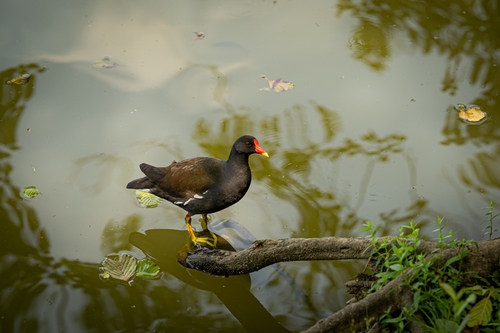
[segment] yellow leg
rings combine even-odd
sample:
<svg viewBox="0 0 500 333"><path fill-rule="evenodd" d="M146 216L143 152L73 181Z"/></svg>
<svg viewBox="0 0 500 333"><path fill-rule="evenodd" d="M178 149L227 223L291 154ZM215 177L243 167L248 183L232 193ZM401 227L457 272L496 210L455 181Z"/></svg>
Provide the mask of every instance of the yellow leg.
<svg viewBox="0 0 500 333"><path fill-rule="evenodd" d="M188 232L192 241L195 245L199 245L200 243L205 244L211 247L215 248L217 244L217 235L209 231L207 227L208 217L204 214L202 215L202 219L201 223L203 231L199 233L206 233L208 232L210 236L204 237L200 237L196 236L196 232L193 229L191 223L191 217L188 213L185 218L185 221Z"/></svg>
<svg viewBox="0 0 500 333"><path fill-rule="evenodd" d="M185 221L188 232L190 236L190 237L195 244L196 242L196 237L193 229L191 223L191 216L187 214L185 218Z"/></svg>
<svg viewBox="0 0 500 333"><path fill-rule="evenodd" d="M206 214L202 214L201 225L203 230L207 230L208 228L207 223L208 225L209 220Z"/></svg>

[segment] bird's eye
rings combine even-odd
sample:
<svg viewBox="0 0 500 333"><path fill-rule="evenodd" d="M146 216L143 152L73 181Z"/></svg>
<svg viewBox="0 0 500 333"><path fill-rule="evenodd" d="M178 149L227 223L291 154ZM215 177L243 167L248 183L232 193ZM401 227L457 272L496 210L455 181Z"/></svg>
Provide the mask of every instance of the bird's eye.
<svg viewBox="0 0 500 333"><path fill-rule="evenodd" d="M247 147L251 147L252 146L252 142L246 142Z"/></svg>

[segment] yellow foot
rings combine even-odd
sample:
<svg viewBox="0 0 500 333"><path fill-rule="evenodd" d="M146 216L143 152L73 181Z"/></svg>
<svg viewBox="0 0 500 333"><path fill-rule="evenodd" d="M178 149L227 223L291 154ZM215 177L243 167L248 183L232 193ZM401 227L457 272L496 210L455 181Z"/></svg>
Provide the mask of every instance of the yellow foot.
<svg viewBox="0 0 500 333"><path fill-rule="evenodd" d="M192 242L196 245L204 244L210 247L215 248L217 244L217 235L208 230L206 223L208 220L206 216L207 215L203 215L202 226L204 230L200 232L194 231L191 225L191 217L187 214L185 220L187 229ZM206 235L204 238L196 235Z"/></svg>

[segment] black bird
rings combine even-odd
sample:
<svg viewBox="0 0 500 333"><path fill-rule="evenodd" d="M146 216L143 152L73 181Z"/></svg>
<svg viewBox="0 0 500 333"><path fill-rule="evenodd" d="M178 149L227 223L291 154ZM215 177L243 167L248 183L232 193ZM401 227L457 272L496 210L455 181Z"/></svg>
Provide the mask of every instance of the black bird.
<svg viewBox="0 0 500 333"><path fill-rule="evenodd" d="M204 224L202 228L206 229L207 215L224 209L238 202L246 194L251 182L251 171L248 164L248 157L255 153L269 157L266 151L262 149L255 137L246 134L235 141L226 161L208 157L197 157L173 163L166 167L155 167L144 163L140 164L140 169L147 176L132 181L127 184L127 188L147 190L151 193L164 199L183 209L187 212L185 220L188 231L194 243L203 241L195 236L191 226L191 215L202 214Z"/></svg>

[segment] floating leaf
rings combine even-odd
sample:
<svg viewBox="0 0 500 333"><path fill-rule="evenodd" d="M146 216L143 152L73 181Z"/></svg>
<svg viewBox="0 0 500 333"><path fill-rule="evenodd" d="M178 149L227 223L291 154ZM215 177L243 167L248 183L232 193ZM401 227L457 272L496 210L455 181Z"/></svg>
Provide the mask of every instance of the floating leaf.
<svg viewBox="0 0 500 333"><path fill-rule="evenodd" d="M108 57L107 56L102 59L103 60L98 60L94 62L93 67L98 69L113 68L118 66L119 65L117 62L113 61Z"/></svg>
<svg viewBox="0 0 500 333"><path fill-rule="evenodd" d="M11 84L25 85L25 84L29 82L31 75L32 74L26 73L7 81L6 84L10 85Z"/></svg>
<svg viewBox="0 0 500 333"><path fill-rule="evenodd" d="M458 111L458 116L462 119L467 123L475 123L484 122L487 118L487 113L484 111L478 106L473 106L467 107L467 106L463 104L459 104L455 107Z"/></svg>
<svg viewBox="0 0 500 333"><path fill-rule="evenodd" d="M491 321L492 317L492 303L489 296L484 298L473 306L469 313L470 316L466 326L472 327L480 325L486 325Z"/></svg>
<svg viewBox="0 0 500 333"><path fill-rule="evenodd" d="M268 81L270 89L275 91L276 92L280 92L287 91L293 89L294 85L295 84L289 81L285 81L280 78L273 80L268 79L267 77L263 75L262 78L266 79Z"/></svg>
<svg viewBox="0 0 500 333"><path fill-rule="evenodd" d="M147 279L152 279L158 277L160 273L160 269L158 265L154 262L152 260L146 259L142 259L137 262L136 276L140 278Z"/></svg>
<svg viewBox="0 0 500 333"><path fill-rule="evenodd" d="M193 40L201 40L205 38L205 36L203 32L193 32L197 35L194 37L193 36Z"/></svg>
<svg viewBox="0 0 500 333"><path fill-rule="evenodd" d="M34 186L28 186L24 188L22 192L23 195L28 198L33 198L39 194L40 194L40 191Z"/></svg>
<svg viewBox="0 0 500 333"><path fill-rule="evenodd" d="M138 190L136 190L135 195L136 193L136 198L141 206L148 208L154 208L158 206L161 202L163 199L151 193Z"/></svg>
<svg viewBox="0 0 500 333"><path fill-rule="evenodd" d="M122 252L119 256L109 256L102 262L101 267L102 271L101 276L102 278L106 279L110 277L127 282L131 287L133 282L132 278L134 277L136 271L137 265L137 259L130 255Z"/></svg>

